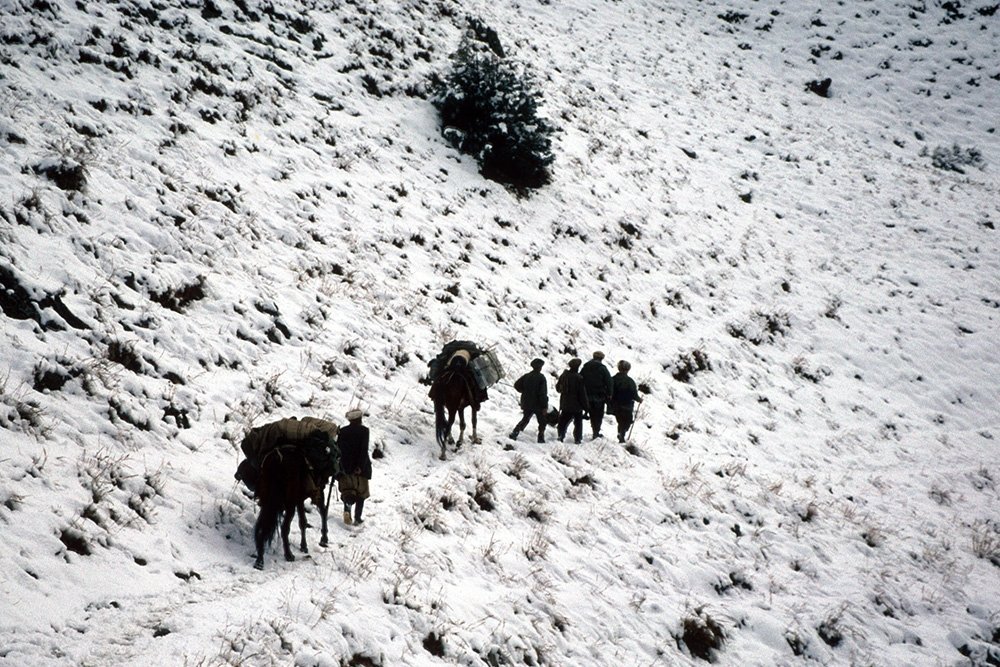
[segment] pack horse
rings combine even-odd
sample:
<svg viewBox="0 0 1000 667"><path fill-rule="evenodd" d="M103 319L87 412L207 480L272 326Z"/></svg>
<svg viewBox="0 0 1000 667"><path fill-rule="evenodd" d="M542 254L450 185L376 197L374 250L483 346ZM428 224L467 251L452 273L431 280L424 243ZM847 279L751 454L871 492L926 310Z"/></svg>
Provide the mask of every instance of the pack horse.
<svg viewBox="0 0 1000 667"><path fill-rule="evenodd" d="M300 550L307 554L305 501L310 499L319 510L321 522L321 546L326 546L328 538L327 523L330 494L326 489L340 473L339 450L336 445L337 425L325 420L308 417L284 419L252 429L240 445L247 458L241 463L235 476L253 492L260 507L254 529L254 541L256 549L255 568L262 569L265 551L280 527L284 556L287 561L295 561L289 545L289 532L294 516L298 515L301 536Z"/></svg>
<svg viewBox="0 0 1000 667"><path fill-rule="evenodd" d="M440 460L446 460L447 445L455 444L457 450L463 444L465 427L465 409L469 408L471 412L472 443L479 443L480 439L477 433L477 415L482 402L488 399L487 389L503 377L503 370L492 350L482 350L469 341L454 341L444 346L441 354L429 363L431 386L429 394L435 409L435 437L440 449ZM451 431L457 415L459 423L458 441L452 440Z"/></svg>

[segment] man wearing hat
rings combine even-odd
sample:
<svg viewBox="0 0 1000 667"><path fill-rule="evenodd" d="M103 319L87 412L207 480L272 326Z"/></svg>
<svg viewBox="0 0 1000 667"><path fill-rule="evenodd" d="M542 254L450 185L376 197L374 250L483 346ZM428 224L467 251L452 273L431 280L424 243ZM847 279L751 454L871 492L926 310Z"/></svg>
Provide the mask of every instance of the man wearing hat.
<svg viewBox="0 0 1000 667"><path fill-rule="evenodd" d="M574 442L579 445L582 441L583 427L583 413L588 407L588 396L583 379L579 372L582 361L578 358L573 358L569 363L569 367L559 377L555 388L560 394L560 414L558 424L558 438L561 443L564 438L570 422L572 421L574 426Z"/></svg>
<svg viewBox="0 0 1000 667"><path fill-rule="evenodd" d="M582 365L581 373L588 398L589 417L592 429L592 438L599 438L605 412L605 406L611 397L612 389L612 378L610 372L603 362L605 356L602 351L595 351L591 360Z"/></svg>
<svg viewBox="0 0 1000 667"><path fill-rule="evenodd" d="M547 382L545 376L540 372L545 362L541 359L537 358L531 361L531 371L518 378L514 384L514 389L521 393L520 402L523 416L510 435L511 439L517 439L518 435L528 424L532 416L536 418L538 425L538 443L544 443L545 419L545 413L548 406L547 395Z"/></svg>
<svg viewBox="0 0 1000 667"><path fill-rule="evenodd" d="M633 423L634 418L633 413L635 402L641 403L642 399L639 395L635 381L628 376L631 365L628 361L622 360L617 364L618 372L612 379L612 386L611 409L616 418L618 434L618 442L624 443Z"/></svg>
<svg viewBox="0 0 1000 667"><path fill-rule="evenodd" d="M343 519L346 525L352 525L351 506L354 506L353 524L358 525L363 523L362 515L365 499L369 497L369 481L372 476L372 466L368 451L369 445L369 429L361 423L365 412L359 409L352 409L345 414L350 424L340 429L337 442L340 449L342 474L338 480L340 495L344 505Z"/></svg>

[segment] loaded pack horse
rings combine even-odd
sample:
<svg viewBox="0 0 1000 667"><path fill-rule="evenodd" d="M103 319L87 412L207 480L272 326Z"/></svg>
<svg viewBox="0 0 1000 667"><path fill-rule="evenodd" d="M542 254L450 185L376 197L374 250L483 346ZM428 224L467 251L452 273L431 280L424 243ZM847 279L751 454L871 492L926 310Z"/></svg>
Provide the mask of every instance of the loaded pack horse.
<svg viewBox="0 0 1000 667"><path fill-rule="evenodd" d="M466 407L471 409L472 442L479 444L480 440L476 432L477 422L477 414L480 404L476 383L469 368L470 354L465 350L459 350L452 355L446 366L434 380L429 393L435 407L435 428L436 440L441 449L440 460L446 460L446 444L455 444L457 449L463 444L465 421L464 411ZM458 440L454 441L451 436L451 430L457 414L459 422L459 433Z"/></svg>
<svg viewBox="0 0 1000 667"><path fill-rule="evenodd" d="M290 549L289 534L293 517L298 514L301 536L300 551L307 554L305 501L310 498L321 514L321 538L319 544L324 547L328 545L328 513L330 494L324 492L328 484L332 487L332 476L324 476L317 480L303 448L296 444L284 444L273 449L263 458L255 491L260 510L254 528L254 537L256 552L255 569L262 570L265 549L272 542L280 522L285 561L294 561L295 557Z"/></svg>
<svg viewBox="0 0 1000 667"><path fill-rule="evenodd" d="M235 476L253 492L259 505L259 511L254 530L257 569L262 569L264 549L272 540L280 522L285 558L290 561L295 559L289 547L289 530L294 514L298 513L301 533L300 550L307 554L305 500L310 499L320 511L322 523L320 546L326 546L328 541L327 520L332 484L339 471L339 449L335 442L340 427L330 421L311 417L291 417L254 428L244 437L240 448L247 457L239 466ZM323 494L328 483L331 491Z"/></svg>

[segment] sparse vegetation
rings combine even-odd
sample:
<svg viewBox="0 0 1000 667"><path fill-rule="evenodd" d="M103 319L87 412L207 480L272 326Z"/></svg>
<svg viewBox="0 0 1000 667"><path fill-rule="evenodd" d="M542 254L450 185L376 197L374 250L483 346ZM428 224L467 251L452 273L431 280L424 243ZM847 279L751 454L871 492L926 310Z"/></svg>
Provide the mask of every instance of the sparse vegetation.
<svg viewBox="0 0 1000 667"><path fill-rule="evenodd" d="M44 176L62 190L82 192L87 182L87 174L85 166L76 160L68 157L44 161L34 165L34 171L38 174Z"/></svg>
<svg viewBox="0 0 1000 667"><path fill-rule="evenodd" d="M541 528L536 528L526 540L523 546L523 552L528 560L533 561L545 560L550 550L550 543L544 532Z"/></svg>
<svg viewBox="0 0 1000 667"><path fill-rule="evenodd" d="M679 648L683 646L694 657L708 661L714 661L716 656L722 649L726 640L726 633L722 625L703 608L698 608L682 620L680 632L675 637Z"/></svg>
<svg viewBox="0 0 1000 667"><path fill-rule="evenodd" d="M150 290L150 297L153 301L175 312L182 313L194 302L205 298L205 276L197 276L190 282L160 290Z"/></svg>
<svg viewBox="0 0 1000 667"><path fill-rule="evenodd" d="M482 470L477 477L472 498L475 503L481 510L489 512L494 511L496 503L494 495L495 482L488 470Z"/></svg>
<svg viewBox="0 0 1000 667"><path fill-rule="evenodd" d="M0 662L140 663L155 652L192 665L388 666L401 661L530 667L767 662L777 664L996 663L1000 532L997 521L994 325L997 320L995 208L996 2L741 3L522 2L476 5L490 23L460 15L471 3L367 0L157 0L153 2L15 1L0 5L0 561L5 563ZM248 428L286 417L318 416L340 423L352 406L366 408L373 476L364 522L345 524L334 488L329 542L261 574L251 570L257 500L232 475ZM550 419L563 396L554 385L568 358L630 360L643 405L623 447L606 404L601 435L575 445L536 441L534 421L516 440L507 437L521 410L511 383L533 356L544 357ZM477 442L438 462L428 390L419 384L441 344L465 337L496 350L513 376L491 389L479 415ZM318 530L319 511L307 503L308 532Z"/></svg>
<svg viewBox="0 0 1000 667"><path fill-rule="evenodd" d="M735 338L746 340L754 345L760 345L764 343L775 341L778 337L783 336L789 329L791 325L789 314L782 312L770 312L754 310L745 322L730 323L727 327L728 333Z"/></svg>
<svg viewBox="0 0 1000 667"><path fill-rule="evenodd" d="M794 359L792 363L792 370L796 375L814 383L818 384L825 378L830 376L832 372L827 366L816 366L803 356L799 356Z"/></svg>
<svg viewBox="0 0 1000 667"><path fill-rule="evenodd" d="M518 453L511 460L506 469L506 473L510 476L516 479L521 479L525 471L529 469L530 465L526 458L522 454Z"/></svg>
<svg viewBox="0 0 1000 667"><path fill-rule="evenodd" d="M0 375L0 429L8 429L20 431L33 436L40 440L44 439L50 431L51 427L41 404L36 400L28 395L30 390L24 385L18 387L11 381L9 373Z"/></svg>
<svg viewBox="0 0 1000 667"><path fill-rule="evenodd" d="M839 646L844 640L844 636L842 628L842 619L840 611L830 615L826 618L817 626L816 630L820 638L830 647L835 648Z"/></svg>
<svg viewBox="0 0 1000 667"><path fill-rule="evenodd" d="M991 521L978 521L973 525L971 543L972 551L976 557L987 560L993 565L1000 568L1000 525Z"/></svg>
<svg viewBox="0 0 1000 667"><path fill-rule="evenodd" d="M665 368L675 380L686 383L690 383L694 375L702 372L711 370L712 366L706 353L700 349L695 349L689 351L680 353L674 361Z"/></svg>
<svg viewBox="0 0 1000 667"><path fill-rule="evenodd" d="M965 174L969 168L984 169L985 163L981 151L974 147L964 148L954 143L951 147L940 146L936 147L930 152L931 164L937 169ZM928 154L925 149L924 155Z"/></svg>

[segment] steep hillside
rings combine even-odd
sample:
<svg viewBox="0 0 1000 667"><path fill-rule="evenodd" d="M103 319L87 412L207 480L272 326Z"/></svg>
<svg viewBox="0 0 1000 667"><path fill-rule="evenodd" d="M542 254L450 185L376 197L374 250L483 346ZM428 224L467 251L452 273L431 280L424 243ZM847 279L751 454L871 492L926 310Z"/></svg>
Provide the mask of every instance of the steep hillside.
<svg viewBox="0 0 1000 667"><path fill-rule="evenodd" d="M720 664L940 665L1000 663L1000 516L998 493L1000 258L997 108L1000 103L1000 17L990 2L749 3L621 1L135 0L16 0L0 5L0 593L0 664L578 665ZM232 478L247 429L287 415L336 419L356 404L369 410L376 470L364 528L334 525L331 546L289 563L273 548L261 573L252 569L254 502ZM467 29L470 16L495 30L508 54L538 75L548 117L558 126L552 184L523 197L485 179L442 138L429 90ZM520 413L510 380L542 356L551 389L569 359L599 350L630 361L646 395L628 445L604 438L576 445L507 438ZM479 414L481 442L437 459L425 363L455 337L494 346L509 372Z"/></svg>

